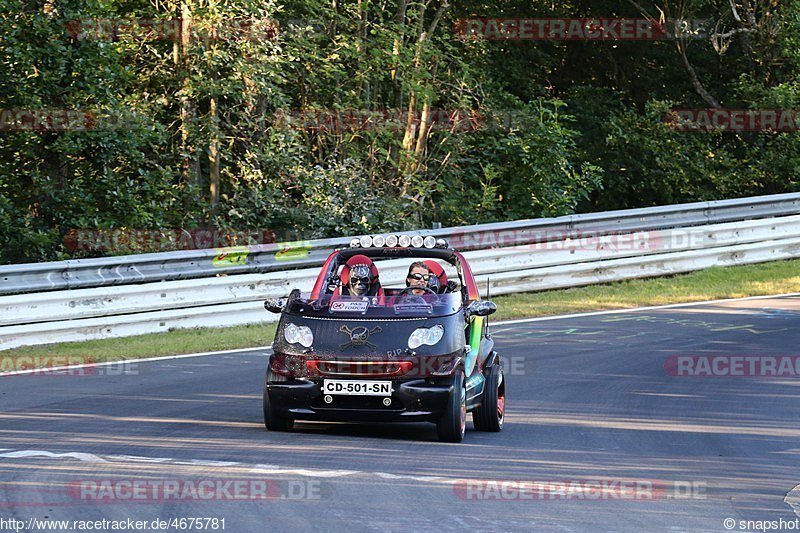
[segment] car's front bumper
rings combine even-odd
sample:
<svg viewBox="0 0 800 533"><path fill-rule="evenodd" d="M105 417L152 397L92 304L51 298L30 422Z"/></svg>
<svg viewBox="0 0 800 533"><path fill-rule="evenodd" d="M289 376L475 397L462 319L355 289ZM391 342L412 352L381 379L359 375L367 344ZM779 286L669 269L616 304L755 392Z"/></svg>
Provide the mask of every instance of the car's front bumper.
<svg viewBox="0 0 800 533"><path fill-rule="evenodd" d="M321 380L303 380L273 381L267 383L267 391L272 408L282 416L304 420L388 422L436 421L442 416L453 390L453 377L444 377L433 380L419 379L402 381L392 380L393 391L390 405L384 405L384 397L378 396L343 395L332 395L333 403L325 403Z"/></svg>

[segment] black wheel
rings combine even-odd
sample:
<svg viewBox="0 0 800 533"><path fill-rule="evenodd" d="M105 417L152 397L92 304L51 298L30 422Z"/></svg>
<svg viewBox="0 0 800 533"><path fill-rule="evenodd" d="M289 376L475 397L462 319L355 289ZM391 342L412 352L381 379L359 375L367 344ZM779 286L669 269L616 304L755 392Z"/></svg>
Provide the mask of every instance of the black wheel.
<svg viewBox="0 0 800 533"><path fill-rule="evenodd" d="M480 431L497 432L503 429L505 409L505 385L502 367L498 361L490 367L489 373L487 377L482 400L480 406L473 411L473 422L475 429Z"/></svg>
<svg viewBox="0 0 800 533"><path fill-rule="evenodd" d="M444 414L437 423L438 436L441 441L457 443L462 441L464 437L466 426L466 399L465 380L463 370L459 369L455 374L453 391L450 397Z"/></svg>
<svg viewBox="0 0 800 533"><path fill-rule="evenodd" d="M265 384L263 396L263 407L264 423L267 430L272 431L288 431L294 426L294 420L277 414L271 403L269 398L267 386Z"/></svg>

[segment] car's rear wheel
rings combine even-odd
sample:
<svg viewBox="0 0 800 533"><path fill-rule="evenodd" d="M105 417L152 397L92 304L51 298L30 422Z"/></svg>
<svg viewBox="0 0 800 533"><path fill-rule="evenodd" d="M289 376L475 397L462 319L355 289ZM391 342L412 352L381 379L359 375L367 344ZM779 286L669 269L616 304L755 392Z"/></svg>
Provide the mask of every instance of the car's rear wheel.
<svg viewBox="0 0 800 533"><path fill-rule="evenodd" d="M444 414L437 423L437 428L439 439L444 442L462 442L465 433L467 412L466 409L466 399L465 380L463 371L459 369L456 372L453 384L453 391L451 394Z"/></svg>
<svg viewBox="0 0 800 533"><path fill-rule="evenodd" d="M264 423L267 430L272 431L288 431L293 427L294 423L293 419L283 416L277 413L269 397L267 386L265 384L263 396L263 407Z"/></svg>
<svg viewBox="0 0 800 533"><path fill-rule="evenodd" d="M505 385L502 365L498 362L491 366L487 377L482 400L480 405L473 412L473 422L475 429L480 431L497 432L503 429L505 410Z"/></svg>

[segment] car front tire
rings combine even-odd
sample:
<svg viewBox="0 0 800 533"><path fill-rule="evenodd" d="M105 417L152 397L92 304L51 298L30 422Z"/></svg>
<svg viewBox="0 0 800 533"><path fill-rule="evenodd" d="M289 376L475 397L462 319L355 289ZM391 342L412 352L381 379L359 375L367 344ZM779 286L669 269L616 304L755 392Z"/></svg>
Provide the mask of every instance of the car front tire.
<svg viewBox="0 0 800 533"><path fill-rule="evenodd" d="M443 442L448 442L457 443L462 441L464 437L466 426L466 400L465 379L463 371L460 369L456 371L453 386L453 391L451 394L444 414L437 423L437 428L439 439Z"/></svg>
<svg viewBox="0 0 800 533"><path fill-rule="evenodd" d="M491 432L498 432L502 430L504 422L505 408L505 384L502 366L499 361L490 367L489 373L487 377L482 400L480 405L473 412L473 423L476 430Z"/></svg>
<svg viewBox="0 0 800 533"><path fill-rule="evenodd" d="M265 428L269 431L288 431L294 426L294 420L280 415L276 412L268 394L268 388L265 384L263 395L263 412Z"/></svg>

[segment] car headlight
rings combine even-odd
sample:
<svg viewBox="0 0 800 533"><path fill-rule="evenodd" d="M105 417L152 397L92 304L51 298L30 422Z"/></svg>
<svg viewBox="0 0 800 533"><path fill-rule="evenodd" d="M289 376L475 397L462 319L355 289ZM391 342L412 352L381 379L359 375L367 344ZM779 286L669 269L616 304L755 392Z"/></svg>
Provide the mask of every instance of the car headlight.
<svg viewBox="0 0 800 533"><path fill-rule="evenodd" d="M408 340L408 347L411 349L415 349L422 345L427 345L432 346L439 342L443 336L444 330L443 326L438 325L428 328L418 328L411 334Z"/></svg>
<svg viewBox="0 0 800 533"><path fill-rule="evenodd" d="M298 343L307 348L311 347L313 343L313 335L310 328L305 326L298 326L292 323L287 323L284 329L284 337L287 343L293 344Z"/></svg>

